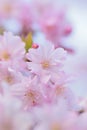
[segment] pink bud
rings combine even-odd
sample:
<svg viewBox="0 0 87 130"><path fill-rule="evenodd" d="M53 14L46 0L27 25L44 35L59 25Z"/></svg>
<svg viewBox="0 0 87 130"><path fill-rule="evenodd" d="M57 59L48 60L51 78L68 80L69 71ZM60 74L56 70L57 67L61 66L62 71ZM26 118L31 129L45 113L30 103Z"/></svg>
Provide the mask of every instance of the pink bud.
<svg viewBox="0 0 87 130"><path fill-rule="evenodd" d="M40 46L38 44L34 43L33 42L32 48L36 49Z"/></svg>
<svg viewBox="0 0 87 130"><path fill-rule="evenodd" d="M68 25L69 26L66 26L64 33L64 35L69 35L72 31L72 27Z"/></svg>

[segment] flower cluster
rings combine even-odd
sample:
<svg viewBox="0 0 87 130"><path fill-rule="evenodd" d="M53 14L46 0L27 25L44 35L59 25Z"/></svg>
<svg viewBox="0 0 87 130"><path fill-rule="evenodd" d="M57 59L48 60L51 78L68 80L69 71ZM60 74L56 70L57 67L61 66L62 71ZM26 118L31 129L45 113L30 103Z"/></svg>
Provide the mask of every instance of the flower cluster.
<svg viewBox="0 0 87 130"><path fill-rule="evenodd" d="M22 0L0 0L0 44L0 130L87 130L87 99L79 99L72 90L71 87L73 76L65 68L67 58L71 55L67 52L72 50L70 50L64 46L63 42L64 38L71 34L72 30L71 24L68 21L66 14L65 8L60 7L58 8L55 3L50 0L43 0L45 1L37 0L33 0L29 3L25 2ZM38 36L42 36L41 40L35 40Z"/></svg>
<svg viewBox="0 0 87 130"><path fill-rule="evenodd" d="M25 48L26 43L22 41L22 39L18 36L13 35L11 32L5 32L4 34L0 36L0 91L0 129L3 130L20 130L18 129L27 130L41 130L45 129L50 130L70 130L75 129L73 130L79 129L83 130L87 129L86 120L86 104L85 102L83 106L79 102L75 97L75 96L69 86L70 78L70 77L64 70L64 63L68 55L66 51L62 48L55 48L53 44L52 43L42 44L35 48L35 43L27 52ZM82 121L83 123L84 121L84 127L83 125ZM80 121L81 123L78 122Z"/></svg>

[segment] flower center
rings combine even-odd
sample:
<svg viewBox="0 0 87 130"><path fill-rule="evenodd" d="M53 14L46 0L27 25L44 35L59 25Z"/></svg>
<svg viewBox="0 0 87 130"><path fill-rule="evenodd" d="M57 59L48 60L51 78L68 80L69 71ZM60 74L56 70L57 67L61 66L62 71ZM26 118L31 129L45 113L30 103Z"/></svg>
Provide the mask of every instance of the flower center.
<svg viewBox="0 0 87 130"><path fill-rule="evenodd" d="M9 83L13 83L13 77L9 76L6 77L6 82Z"/></svg>
<svg viewBox="0 0 87 130"><path fill-rule="evenodd" d="M13 122L12 124L11 119L7 120L9 121L6 120L6 121L2 123L2 129L5 130L12 130L13 128Z"/></svg>
<svg viewBox="0 0 87 130"><path fill-rule="evenodd" d="M61 128L59 124L57 123L53 123L51 126L51 130L61 130Z"/></svg>
<svg viewBox="0 0 87 130"><path fill-rule="evenodd" d="M27 98L32 104L32 105L36 105L37 103L37 99L36 101L37 96L38 96L36 92L32 90L30 90L30 91L25 94L25 95Z"/></svg>
<svg viewBox="0 0 87 130"><path fill-rule="evenodd" d="M4 10L7 14L8 11L8 13L11 12L12 8L9 4L7 4L4 6Z"/></svg>
<svg viewBox="0 0 87 130"><path fill-rule="evenodd" d="M42 63L42 67L45 69L49 68L50 65L48 61Z"/></svg>
<svg viewBox="0 0 87 130"><path fill-rule="evenodd" d="M31 91L27 93L27 96L32 98L32 100L35 96L34 92L31 92Z"/></svg>
<svg viewBox="0 0 87 130"><path fill-rule="evenodd" d="M60 86L58 86L55 91L56 95L62 95L64 92L65 88Z"/></svg>
<svg viewBox="0 0 87 130"><path fill-rule="evenodd" d="M8 60L10 57L10 55L6 52L5 51L2 55L5 60Z"/></svg>

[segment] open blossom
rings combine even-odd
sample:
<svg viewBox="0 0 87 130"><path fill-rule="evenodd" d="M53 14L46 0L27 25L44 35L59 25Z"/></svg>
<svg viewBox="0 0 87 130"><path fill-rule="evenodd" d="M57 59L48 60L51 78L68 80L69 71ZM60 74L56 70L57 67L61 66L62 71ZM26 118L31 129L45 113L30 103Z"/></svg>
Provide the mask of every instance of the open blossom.
<svg viewBox="0 0 87 130"><path fill-rule="evenodd" d="M9 85L15 84L20 82L24 80L25 77L24 77L22 73L15 70L7 66L3 66L5 65L1 66L0 67L0 86L3 82Z"/></svg>
<svg viewBox="0 0 87 130"><path fill-rule="evenodd" d="M46 96L45 95L43 90L43 86L38 82L36 77L33 78L35 79L27 79L24 81L20 83L16 83L18 84L13 85L10 87L10 91L12 95L13 96L14 96L18 98L22 101L23 107L26 111L27 110L32 107L36 106L40 106L40 105L44 104Z"/></svg>
<svg viewBox="0 0 87 130"><path fill-rule="evenodd" d="M60 103L57 107L57 104L53 106L45 106L42 108L37 108L35 109L35 113L34 113L36 118L38 119L38 124L35 128L35 130L45 130L43 129L48 130L72 130L72 126L74 122L74 121L77 117L77 116L74 112L68 111L66 106L64 102L60 102Z"/></svg>
<svg viewBox="0 0 87 130"><path fill-rule="evenodd" d="M23 58L25 53L24 45L25 47L25 45L20 38L21 37L15 36L10 32L5 32L3 36L1 34L0 39L0 61L7 61L17 59L17 60Z"/></svg>
<svg viewBox="0 0 87 130"><path fill-rule="evenodd" d="M31 48L33 49L29 49L29 51L27 55L27 59L31 62L28 62L28 69L32 72L40 76L40 77L43 76L41 77L48 76L50 79L50 76L54 73L58 73L62 68L66 55L66 51L63 50L65 49L60 48L54 49L54 46L50 43L48 44L40 45L39 48L35 49Z"/></svg>
<svg viewBox="0 0 87 130"><path fill-rule="evenodd" d="M20 64L21 61L21 65L22 65L25 52L25 47L24 49L25 45L22 41L20 37L16 36L15 36L10 32L5 32L4 35L0 35L0 64L6 64L4 63L9 64L15 67L15 68L19 66L18 65Z"/></svg>
<svg viewBox="0 0 87 130"><path fill-rule="evenodd" d="M71 33L72 29L70 24L68 23L67 22L65 11L66 10L56 10L52 8L51 8L47 10L48 11L43 14L43 17L40 18L40 23L41 31L45 34L47 39L54 43L55 47L56 47L60 46L63 38ZM51 9L51 14L50 12Z"/></svg>
<svg viewBox="0 0 87 130"><path fill-rule="evenodd" d="M33 121L30 114L26 112L22 111L20 101L14 98L13 98L9 95L10 96L6 95L2 96L0 94L0 130L29 130L32 126L34 122Z"/></svg>
<svg viewBox="0 0 87 130"><path fill-rule="evenodd" d="M55 77L53 73L53 78L51 78L47 84L46 84L44 88L45 90L45 95L47 95L47 102L53 104L53 106L56 102L56 104L59 103L60 100L62 100L66 102L67 106L69 109L73 109L75 110L77 106L77 99L73 92L72 91L69 86L70 82L69 79L70 81L70 77L65 74L64 72L59 72L61 73L55 74Z"/></svg>

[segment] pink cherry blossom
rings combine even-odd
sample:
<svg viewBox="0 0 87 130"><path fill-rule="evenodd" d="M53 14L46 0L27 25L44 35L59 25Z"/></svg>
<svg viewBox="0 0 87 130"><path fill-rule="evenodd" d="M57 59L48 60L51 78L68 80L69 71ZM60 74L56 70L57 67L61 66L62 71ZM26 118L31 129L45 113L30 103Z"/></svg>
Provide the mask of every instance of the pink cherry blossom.
<svg viewBox="0 0 87 130"><path fill-rule="evenodd" d="M22 73L15 70L7 66L7 67L3 65L4 66L0 66L0 84L2 84L4 82L10 85L18 83L22 81L23 81L24 77L25 78Z"/></svg>
<svg viewBox="0 0 87 130"><path fill-rule="evenodd" d="M28 69L32 72L38 75L44 79L45 75L47 79L47 75L48 77L48 81L51 75L52 76L53 73L57 73L61 70L63 69L64 59L65 61L66 55L66 51L63 50L65 49L60 48L54 49L54 47L50 42L49 44L39 45L39 48L35 49L31 48L30 50L29 48L29 51L27 55L27 59L31 62L28 62Z"/></svg>
<svg viewBox="0 0 87 130"><path fill-rule="evenodd" d="M68 111L66 105L65 106L64 102L60 102L60 103L57 107L57 104L53 106L44 106L43 108L35 109L35 116L38 120L38 124L35 128L35 130L45 130L43 129L50 130L72 130L72 127L75 119L77 119L77 115L73 112Z"/></svg>
<svg viewBox="0 0 87 130"><path fill-rule="evenodd" d="M6 64L11 65L15 68L18 68L20 64L20 61L22 66L22 62L24 65L23 61L24 63L23 59L24 61L25 47L24 49L25 45L20 38L21 37L15 36L10 32L5 32L3 36L1 34L0 39L0 64Z"/></svg>
<svg viewBox="0 0 87 130"><path fill-rule="evenodd" d="M22 111L20 101L16 99L11 97L10 94L8 97L7 95L1 96L0 94L0 129L3 130L20 130L18 129L23 130L28 130L32 127L34 122L33 121L30 114L26 112Z"/></svg>
<svg viewBox="0 0 87 130"><path fill-rule="evenodd" d="M43 17L41 17L40 22L41 31L45 34L47 39L54 43L55 47L59 47L61 44L62 43L63 45L62 40L65 36L67 36L72 32L72 28L71 26L67 21L65 11L66 13L65 9L57 10L56 10L53 8L48 8L48 9L44 14L43 12ZM51 14L50 12L51 9Z"/></svg>
<svg viewBox="0 0 87 130"><path fill-rule="evenodd" d="M23 107L26 111L27 110L32 107L35 106L39 106L43 104L44 104L46 96L45 95L43 90L43 86L39 83L36 77L34 77L34 79L29 78L31 79L26 79L26 80L20 83L18 83L16 84L11 86L10 91L13 97L14 96L18 98L22 101Z"/></svg>
<svg viewBox="0 0 87 130"><path fill-rule="evenodd" d="M77 103L77 99L76 97L69 86L70 84L70 76L68 76L63 72L62 71L60 72L59 73L54 75L53 73L52 77L53 76L49 81L44 87L44 90L45 94L47 97L46 99L47 103L54 104L58 103L60 100L64 100L66 102L67 106L69 109L74 109L75 111L78 106Z"/></svg>

